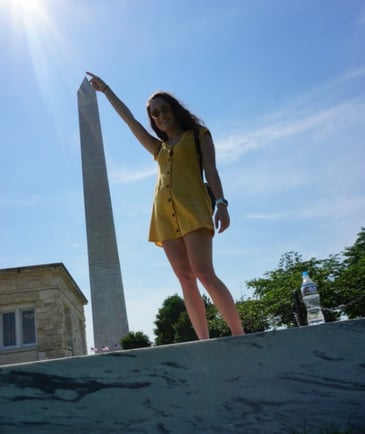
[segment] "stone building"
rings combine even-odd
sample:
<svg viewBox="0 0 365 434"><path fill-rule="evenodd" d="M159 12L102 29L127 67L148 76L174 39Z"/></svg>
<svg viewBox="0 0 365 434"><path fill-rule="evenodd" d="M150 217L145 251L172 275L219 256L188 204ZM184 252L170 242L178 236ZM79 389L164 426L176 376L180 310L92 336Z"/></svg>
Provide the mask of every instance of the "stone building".
<svg viewBox="0 0 365 434"><path fill-rule="evenodd" d="M0 269L0 365L10 364L82 355L87 354L86 341L84 307L87 303L87 300L64 265L60 263L3 269Z"/></svg>

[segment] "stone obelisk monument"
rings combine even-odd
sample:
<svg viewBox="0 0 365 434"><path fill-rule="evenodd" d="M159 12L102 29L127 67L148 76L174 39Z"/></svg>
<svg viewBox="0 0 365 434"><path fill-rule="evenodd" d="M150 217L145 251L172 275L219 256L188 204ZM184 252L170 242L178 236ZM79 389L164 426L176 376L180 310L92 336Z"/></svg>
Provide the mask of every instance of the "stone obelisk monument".
<svg viewBox="0 0 365 434"><path fill-rule="evenodd" d="M84 195L88 252L90 285L92 308L95 347L100 350L103 346L107 346L111 349L120 342L120 338L128 334L128 325L121 272L112 209L103 143L96 94L86 77L78 90L78 102L81 148Z"/></svg>

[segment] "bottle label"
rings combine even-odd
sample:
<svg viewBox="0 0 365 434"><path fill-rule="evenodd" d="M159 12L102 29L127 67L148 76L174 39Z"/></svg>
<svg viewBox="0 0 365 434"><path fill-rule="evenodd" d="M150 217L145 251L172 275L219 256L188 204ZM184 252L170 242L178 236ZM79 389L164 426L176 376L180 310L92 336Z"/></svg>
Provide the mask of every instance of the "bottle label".
<svg viewBox="0 0 365 434"><path fill-rule="evenodd" d="M317 290L316 285L312 284L310 284L302 286L302 295L305 296L306 296L318 293L317 292Z"/></svg>

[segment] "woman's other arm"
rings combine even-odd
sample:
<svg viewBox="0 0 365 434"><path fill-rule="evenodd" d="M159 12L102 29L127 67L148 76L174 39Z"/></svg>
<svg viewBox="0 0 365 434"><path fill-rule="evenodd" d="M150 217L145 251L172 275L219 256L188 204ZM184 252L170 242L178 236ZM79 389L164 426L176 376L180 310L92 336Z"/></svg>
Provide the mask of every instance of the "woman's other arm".
<svg viewBox="0 0 365 434"><path fill-rule="evenodd" d="M206 133L203 138L201 143L202 163L206 179L211 188L216 199L223 198L224 196L222 184L216 165L215 150L213 140L210 133ZM216 227L220 233L229 227L230 223L230 219L227 207L223 204L217 205L217 210L214 217Z"/></svg>

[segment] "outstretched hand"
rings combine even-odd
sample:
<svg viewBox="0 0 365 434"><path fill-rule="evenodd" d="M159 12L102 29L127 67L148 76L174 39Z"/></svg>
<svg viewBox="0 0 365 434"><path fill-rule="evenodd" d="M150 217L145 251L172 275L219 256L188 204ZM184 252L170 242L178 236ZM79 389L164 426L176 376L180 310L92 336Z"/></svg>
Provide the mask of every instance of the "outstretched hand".
<svg viewBox="0 0 365 434"><path fill-rule="evenodd" d="M92 78L89 80L92 87L97 91L104 92L104 91L107 86L105 82L99 77L90 72L86 72L86 74L90 76Z"/></svg>
<svg viewBox="0 0 365 434"><path fill-rule="evenodd" d="M217 210L214 217L215 225L216 229L218 229L218 233L221 233L229 227L230 223L230 219L227 207L223 205L219 206L217 206Z"/></svg>

